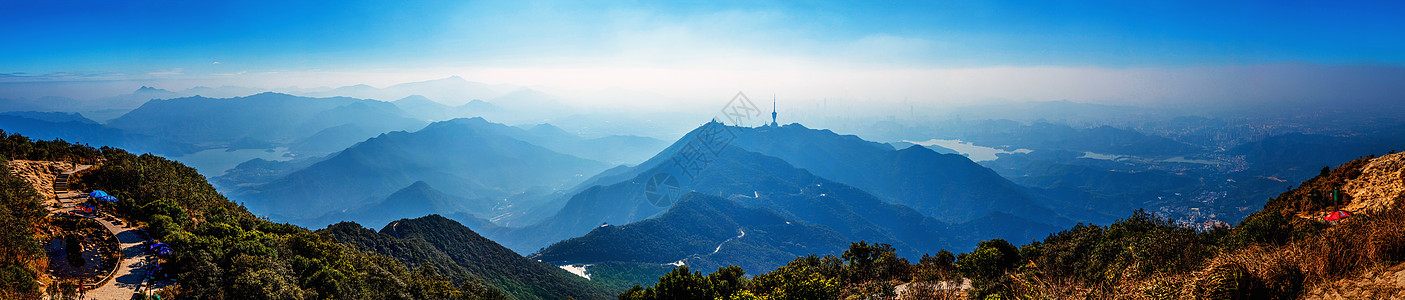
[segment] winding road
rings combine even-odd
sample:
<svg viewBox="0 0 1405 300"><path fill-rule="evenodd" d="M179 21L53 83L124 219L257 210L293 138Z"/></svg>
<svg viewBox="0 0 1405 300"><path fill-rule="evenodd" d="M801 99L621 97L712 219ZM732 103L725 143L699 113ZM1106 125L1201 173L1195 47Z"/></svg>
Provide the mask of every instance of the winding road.
<svg viewBox="0 0 1405 300"><path fill-rule="evenodd" d="M745 236L745 233L743 229L739 227L738 230L741 234L737 236L724 241L718 245L714 251L708 255L718 253L722 247L722 246L731 241Z"/></svg>
<svg viewBox="0 0 1405 300"><path fill-rule="evenodd" d="M156 257L149 255L142 245L145 239L137 228L131 227L129 223L114 216L100 213L86 213L76 209L75 205L87 199L86 195L80 192L69 190L66 181L68 176L92 167L88 165L80 165L72 170L66 171L55 177L63 180L54 182L56 207L52 205L45 206L53 213L67 212L97 221L118 239L120 250L123 256L118 263L117 269L111 279L92 289L87 291L85 299L130 299L135 294L141 291L145 283L147 269L156 264Z"/></svg>

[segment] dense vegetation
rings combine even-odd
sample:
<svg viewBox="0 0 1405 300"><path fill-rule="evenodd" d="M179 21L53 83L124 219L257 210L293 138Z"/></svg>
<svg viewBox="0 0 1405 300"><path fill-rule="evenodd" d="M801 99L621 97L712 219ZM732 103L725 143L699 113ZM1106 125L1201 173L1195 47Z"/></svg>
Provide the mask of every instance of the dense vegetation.
<svg viewBox="0 0 1405 300"><path fill-rule="evenodd" d="M716 272L705 275L682 266L660 277L657 284L648 288L636 286L618 296L620 300L667 299L804 299L893 298L895 285L914 280L931 281L951 279L955 269L949 251L934 257L926 256L915 265L897 256L891 245L859 242L851 244L841 256L827 255L822 257L813 255L800 257L773 271L747 278L743 269L735 266L721 267ZM943 294L936 289L913 286L910 296L931 298Z"/></svg>
<svg viewBox="0 0 1405 300"><path fill-rule="evenodd" d="M609 294L587 280L569 273L553 265L528 259L476 233L459 223L438 215L431 215L414 219L394 221L381 230L380 234L402 240L417 240L427 244L440 251L472 273L519 299L608 299Z"/></svg>
<svg viewBox="0 0 1405 300"><path fill-rule="evenodd" d="M0 157L0 299L36 299L42 296L41 288L36 282L47 268L43 262L44 253L35 235L47 212L41 206L41 198L29 183L11 173L8 166L8 159Z"/></svg>
<svg viewBox="0 0 1405 300"><path fill-rule="evenodd" d="M0 153L8 158L40 160L70 160L97 164L96 169L71 180L83 190L104 189L122 200L108 209L145 228L152 238L171 244L175 251L166 261L163 270L177 281L177 285L163 292L166 299L437 299L474 298L473 289L482 290L466 281L463 290L448 279L424 269L410 269L390 258L353 249L299 227L262 220L217 193L194 169L154 155L134 155L113 147L99 149L57 141L31 141L19 135L6 135L0 143ZM41 254L27 232L44 215L30 186L4 172L0 185L4 203L0 216L5 235L0 254L0 277L4 279L3 299L32 299L38 297L32 284L36 269L25 264Z"/></svg>
<svg viewBox="0 0 1405 300"><path fill-rule="evenodd" d="M840 253L848 242L829 228L789 221L770 209L744 206L736 201L699 193L687 193L670 210L658 217L625 225L600 227L583 236L562 241L528 257L558 264L590 264L602 262L620 262L666 264L685 259L689 265L706 268L735 265L750 269L771 269L783 265L792 257L814 253Z"/></svg>
<svg viewBox="0 0 1405 300"><path fill-rule="evenodd" d="M528 259L478 235L461 224L438 215L398 220L388 225L378 233L354 223L346 222L333 225L316 233L366 251L386 255L409 265L431 270L465 283L465 291L471 283L484 299L493 299L509 297L519 299L607 299L609 294L595 284L552 265Z"/></svg>
<svg viewBox="0 0 1405 300"><path fill-rule="evenodd" d="M620 295L620 299L805 299L894 298L894 286L906 285L904 298L928 299L953 297L952 278L969 279L968 299L1130 299L1295 299L1310 287L1405 263L1405 198L1395 199L1393 208L1355 216L1334 225L1316 221L1316 214L1302 214L1335 210L1348 201L1334 202L1329 194L1361 174L1370 157L1353 161L1335 169L1326 168L1316 177L1270 200L1263 210L1252 215L1235 227L1201 232L1179 226L1139 210L1130 217L1105 226L1081 224L1020 247L1000 239L982 241L974 251L953 256L945 252L923 257L916 265L892 255L892 246L855 243L840 257L801 257L774 271L739 281L740 288L730 288L729 276L742 270L722 269L708 276L681 267L661 277L654 287L636 287Z"/></svg>

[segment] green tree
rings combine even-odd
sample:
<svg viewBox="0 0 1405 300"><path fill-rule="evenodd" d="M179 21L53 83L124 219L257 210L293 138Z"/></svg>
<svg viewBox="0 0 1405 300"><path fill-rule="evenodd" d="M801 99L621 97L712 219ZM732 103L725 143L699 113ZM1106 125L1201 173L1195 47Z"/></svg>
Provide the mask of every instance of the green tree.
<svg viewBox="0 0 1405 300"><path fill-rule="evenodd" d="M746 285L745 271L740 267L734 265L725 267L719 267L718 271L708 275L708 279L712 282L717 298L725 299L729 299L738 291L742 290Z"/></svg>
<svg viewBox="0 0 1405 300"><path fill-rule="evenodd" d="M887 280L905 277L908 273L907 267L909 263L904 259L897 257L894 248L889 244L879 243L871 244L862 241L855 243L851 243L850 247L840 256L844 261L844 283L858 283L876 280Z"/></svg>
<svg viewBox="0 0 1405 300"><path fill-rule="evenodd" d="M165 215L154 215L149 224L150 233L154 238L166 240L166 236L174 234L182 231L182 226L172 219L172 218Z"/></svg>
<svg viewBox="0 0 1405 300"><path fill-rule="evenodd" d="M752 279L751 291L759 296L769 299L834 299L840 292L840 283L838 279L825 276L813 269L788 265L771 272L759 275Z"/></svg>
<svg viewBox="0 0 1405 300"><path fill-rule="evenodd" d="M466 280L460 288L467 299L498 300L504 300L509 299L507 295L500 290L491 286L487 285L480 281L476 280Z"/></svg>
<svg viewBox="0 0 1405 300"><path fill-rule="evenodd" d="M1020 259L1018 249L1008 242L1002 239L993 239L980 242L977 248L969 253L964 253L958 256L956 262L957 268L965 277L980 278L992 278L1001 276L1006 271L1016 266Z"/></svg>
<svg viewBox="0 0 1405 300"><path fill-rule="evenodd" d="M189 225L189 216L186 210L173 200L169 199L163 199L148 203L141 208L144 213L143 216L151 216L162 215L167 216L174 220L177 224L184 225Z"/></svg>
<svg viewBox="0 0 1405 300"><path fill-rule="evenodd" d="M273 269L265 268L261 269L253 269L248 272L237 275L229 289L231 298L235 299L274 300L285 300L306 299L310 294L300 288L292 278Z"/></svg>
<svg viewBox="0 0 1405 300"><path fill-rule="evenodd" d="M43 295L33 275L30 271L18 265L9 265L0 267L0 298L7 299L39 299Z"/></svg>
<svg viewBox="0 0 1405 300"><path fill-rule="evenodd" d="M970 292L973 299L982 299L992 295L999 297L1008 297L1010 293L1007 288L1009 277L1003 276L1005 272L1014 268L1021 259L1017 248L1003 239L995 239L980 242L975 250L969 253L964 253L957 256L956 265L959 272L972 280L972 288Z"/></svg>
<svg viewBox="0 0 1405 300"><path fill-rule="evenodd" d="M47 213L41 206L41 200L38 194L28 182L10 172L8 161L0 160L0 299L38 299L44 294L34 282L38 271L27 268L27 263L43 256L43 251L35 235L34 229Z"/></svg>
<svg viewBox="0 0 1405 300"><path fill-rule="evenodd" d="M699 272L691 272L687 266L680 266L660 278L658 283L654 287L657 299L676 299L683 300L694 299L705 300L712 299L715 294L715 291L710 280Z"/></svg>

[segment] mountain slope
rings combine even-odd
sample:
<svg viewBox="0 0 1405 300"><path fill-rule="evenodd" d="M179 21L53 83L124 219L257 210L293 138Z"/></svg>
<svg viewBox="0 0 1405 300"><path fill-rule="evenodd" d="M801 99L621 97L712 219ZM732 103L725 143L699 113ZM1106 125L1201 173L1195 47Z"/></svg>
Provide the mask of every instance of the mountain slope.
<svg viewBox="0 0 1405 300"><path fill-rule="evenodd" d="M171 140L164 136L133 133L97 124L85 119L75 121L53 122L49 120L68 120L66 116L50 115L39 117L47 120L34 119L25 116L35 116L30 114L6 114L0 116L0 128L13 134L22 134L39 139L62 139L66 141L86 144L94 146L106 146L124 148L136 152L151 152L166 155L181 155L199 151L195 146Z"/></svg>
<svg viewBox="0 0 1405 300"><path fill-rule="evenodd" d="M94 100L92 105L87 109L92 110L111 109L122 110L129 110L134 109L151 100L158 99L168 99L186 96L186 94L179 93L152 87L143 86L129 94L106 97Z"/></svg>
<svg viewBox="0 0 1405 300"><path fill-rule="evenodd" d="M769 209L786 219L829 228L846 240L866 240L892 244L902 255L917 255L953 247L954 242L973 238L949 231L947 224L904 206L887 203L859 189L825 179L789 165L785 161L734 147L726 149L695 177L681 186L683 192L691 191L734 199L745 206ZM602 224L628 224L657 216L669 208L654 205L645 195L647 183L652 176L669 171L670 165L660 165L633 178L615 184L594 186L572 196L557 214L539 223L521 228L505 228L489 231L489 236L516 250L524 253L557 241L584 234ZM1029 235L1007 236L1013 239L1028 239ZM1040 225L1034 231L1052 229L1047 225ZM618 247L618 245L595 245L605 247Z"/></svg>
<svg viewBox="0 0 1405 300"><path fill-rule="evenodd" d="M87 118L78 113L52 112L24 111L11 111L0 113L0 115L8 116L12 116L37 120L54 123L58 123L73 122L85 124L98 124L97 122Z"/></svg>
<svg viewBox="0 0 1405 300"><path fill-rule="evenodd" d="M157 134L188 143L220 145L243 138L284 143L313 134L327 128L353 123L374 132L415 129L425 123L409 118L393 105L379 101L348 98L310 98L274 93L263 93L244 97L219 99L205 98L200 96L151 101L134 110L109 122L109 126L137 133Z"/></svg>
<svg viewBox="0 0 1405 300"><path fill-rule="evenodd" d="M550 124L544 123L538 124L526 129L487 121L482 118L459 119L454 121L463 122L499 134L517 139L555 151L583 158L605 162L611 164L636 164L653 155L665 147L664 142L651 138L646 137L614 135L590 139L581 137Z"/></svg>
<svg viewBox="0 0 1405 300"><path fill-rule="evenodd" d="M380 134L351 123L323 129L311 135L290 143L288 151L302 155L324 155L336 152L347 148L357 143L379 135Z"/></svg>
<svg viewBox="0 0 1405 300"><path fill-rule="evenodd" d="M254 210L292 219L310 218L327 212L357 207L384 197L417 181L422 181L450 195L482 201L505 198L537 188L553 189L574 184L586 176L605 169L605 164L559 153L499 134L484 126L486 122L458 119L432 124L416 133L393 132L359 143L317 163L266 184L247 187L238 192L238 197L245 200Z"/></svg>
<svg viewBox="0 0 1405 300"><path fill-rule="evenodd" d="M446 120L456 115L451 109L451 107L434 101L420 95L411 95L391 102L411 116L424 120L438 121L439 120Z"/></svg>
<svg viewBox="0 0 1405 300"><path fill-rule="evenodd" d="M195 299L444 299L445 295L460 294L456 284L431 273L413 270L387 257L353 249L299 227L269 222L219 194L195 169L155 155L133 155L121 149L99 149L62 142L32 141L21 136L5 134L0 140L0 158L32 160L64 160L94 165L68 183L73 190L104 190L121 199L117 204L104 206L123 226L120 238L147 235L170 246L174 252L164 257L158 276L172 278L179 282L179 289L166 289L158 293L166 298ZM16 264L43 266L44 255L38 243L46 234L17 218L7 220L7 233L4 244L31 242L36 253L32 256L13 255L0 263L14 283L33 283L35 278L49 279L40 266L30 273L26 267L16 268ZM8 197L18 195L8 176L0 176L7 187L5 208L7 217L21 217L35 209L38 217L49 215L40 205L41 198ZM109 286L141 280L140 272L109 282ZM38 284L32 284L35 299L42 295ZM98 298L137 298L128 294ZM141 231L126 224L146 224Z"/></svg>
<svg viewBox="0 0 1405 300"><path fill-rule="evenodd" d="M678 203L660 217L620 226L602 226L581 237L569 239L553 245L529 257L556 264L611 262L632 262L666 264L681 261L693 268L708 269L729 265L736 265L753 270L768 270L782 265L793 257L811 254L834 254L849 243L837 233L825 227L792 222L767 209L745 207L735 201L697 193L689 193L681 198ZM614 245L631 245L620 247Z"/></svg>
<svg viewBox="0 0 1405 300"><path fill-rule="evenodd" d="M409 216L421 216L435 214L450 216L457 214L465 214L469 216L486 215L492 211L495 203L478 199L468 199L452 196L436 189L423 181L418 181L393 193L381 200L370 203L363 206L351 208L344 211L335 211L316 218L298 222L314 226L322 226L347 221L379 227L392 221Z"/></svg>
<svg viewBox="0 0 1405 300"><path fill-rule="evenodd" d="M947 222L963 222L997 211L1052 224L1072 224L1057 213L1037 204L1027 190L960 155L939 153L923 147L910 147L898 151L887 145L863 140L855 136L842 136L827 130L812 130L796 124L780 127L762 127L754 128L732 127L737 133L737 139L730 145L780 158L822 177L851 185L869 192L891 203L906 205L925 214Z"/></svg>
<svg viewBox="0 0 1405 300"><path fill-rule="evenodd" d="M402 260L419 259L442 264L445 257L470 274L477 276L519 299L610 299L612 295L605 292L585 279L571 274L555 266L522 257L456 222L438 215L431 215L414 219L404 219L390 223L374 236L365 232L370 230L349 228L348 224L340 224L328 228L323 233L336 240L354 244L359 249L375 252Z"/></svg>

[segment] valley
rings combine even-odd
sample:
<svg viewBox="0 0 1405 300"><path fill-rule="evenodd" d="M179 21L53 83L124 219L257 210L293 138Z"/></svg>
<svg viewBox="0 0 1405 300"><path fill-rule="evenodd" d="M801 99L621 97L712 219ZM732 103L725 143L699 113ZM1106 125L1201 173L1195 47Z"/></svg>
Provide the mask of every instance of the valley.
<svg viewBox="0 0 1405 300"><path fill-rule="evenodd" d="M0 197L0 300L362 300L557 300L1405 299L1405 37L1405 4L1385 2L1271 3L1262 2L796 1L118 1L65 0L0 2Z"/></svg>

